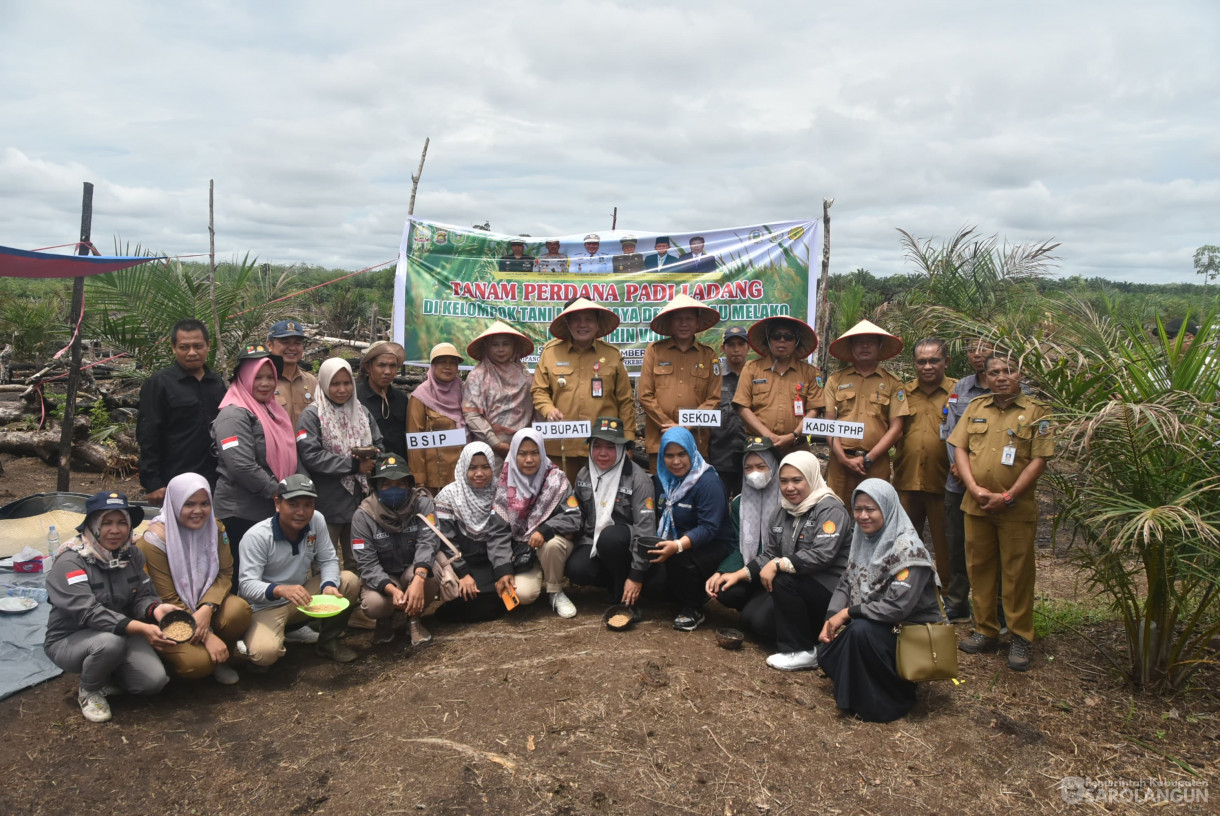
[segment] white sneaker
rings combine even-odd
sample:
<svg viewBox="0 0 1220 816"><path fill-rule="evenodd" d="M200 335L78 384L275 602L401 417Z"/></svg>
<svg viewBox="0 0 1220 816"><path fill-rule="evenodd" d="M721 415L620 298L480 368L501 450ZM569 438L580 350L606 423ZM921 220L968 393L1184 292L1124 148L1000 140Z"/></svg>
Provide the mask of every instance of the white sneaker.
<svg viewBox="0 0 1220 816"><path fill-rule="evenodd" d="M768 666L781 671L793 671L817 668L817 652L816 648L812 650L773 654L767 658L766 662Z"/></svg>
<svg viewBox="0 0 1220 816"><path fill-rule="evenodd" d="M551 605L558 615L562 618L568 619L576 617L577 609L574 604L566 595L563 591L550 594Z"/></svg>
<svg viewBox="0 0 1220 816"><path fill-rule="evenodd" d="M122 694L122 690L118 685L111 683L106 683L100 688L98 692L105 697L116 696Z"/></svg>
<svg viewBox="0 0 1220 816"><path fill-rule="evenodd" d="M104 695L100 691L88 692L81 690L78 694L78 700L82 713L86 720L96 723L109 721L112 715L109 705Z"/></svg>
<svg viewBox="0 0 1220 816"><path fill-rule="evenodd" d="M308 626L303 626L285 633L284 642L289 643L314 644L318 642L320 633Z"/></svg>
<svg viewBox="0 0 1220 816"><path fill-rule="evenodd" d="M213 677L219 684L228 686L233 685L239 682L239 676L235 669L226 663L219 663L214 666Z"/></svg>

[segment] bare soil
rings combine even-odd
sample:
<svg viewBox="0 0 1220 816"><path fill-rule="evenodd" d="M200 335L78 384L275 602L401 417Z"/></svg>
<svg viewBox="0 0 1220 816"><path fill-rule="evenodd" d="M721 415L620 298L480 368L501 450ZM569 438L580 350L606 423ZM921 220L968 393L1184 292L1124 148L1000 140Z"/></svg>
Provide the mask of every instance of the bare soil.
<svg viewBox="0 0 1220 816"><path fill-rule="evenodd" d="M1003 655L961 656L960 683L924 684L912 715L889 725L862 723L837 712L829 681L816 672L780 673L765 667L766 647L749 641L737 652L717 648L714 627L732 624L733 613L720 612L693 634L674 631L667 606L645 606L646 621L627 633L610 632L601 624L602 593L575 591L579 617L562 621L541 603L494 623L461 626L430 622L435 642L413 651L402 639L374 648L367 632L352 632L347 641L362 657L348 666L325 661L298 644L265 676L243 672L239 685L174 681L155 699L114 698L112 723L91 725L78 714L75 676L64 676L0 702L0 813L382 814L863 814L1143 812L1149 805L1066 805L1059 780L1075 776L1105 781L1162 779L1210 782L1211 803L1168 804L1168 813L1220 812L1220 703L1216 672L1199 676L1200 691L1173 700L1132 693L1092 646L1076 635L1053 636L1036 644L1034 670L1022 675L1005 669ZM1043 539L1039 555L1039 593L1081 602L1089 596L1073 570ZM0 502L54 487L54 471L30 459L5 461ZM136 483L77 473L74 491L121 487L137 498ZM1108 622L1085 630L1101 644L1117 644L1117 628Z"/></svg>

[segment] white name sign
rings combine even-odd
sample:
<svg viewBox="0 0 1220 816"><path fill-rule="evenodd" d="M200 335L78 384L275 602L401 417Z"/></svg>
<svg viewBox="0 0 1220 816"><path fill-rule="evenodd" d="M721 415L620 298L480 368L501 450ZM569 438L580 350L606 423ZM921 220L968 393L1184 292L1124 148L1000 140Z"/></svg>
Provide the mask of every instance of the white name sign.
<svg viewBox="0 0 1220 816"><path fill-rule="evenodd" d="M808 417L803 420L802 433L809 435L855 439L863 439L865 431L864 423L851 422L813 417Z"/></svg>
<svg viewBox="0 0 1220 816"><path fill-rule="evenodd" d="M693 409L680 409L678 413L678 424L687 427L707 427L720 428L722 421L721 411L717 409L704 410Z"/></svg>
<svg viewBox="0 0 1220 816"><path fill-rule="evenodd" d="M591 432L591 421L565 421L549 422L542 421L533 423L533 427L546 439L588 438Z"/></svg>
<svg viewBox="0 0 1220 816"><path fill-rule="evenodd" d="M408 450L418 450L445 447L462 446L466 444L467 438L465 430L460 428L451 430L413 433L406 434L406 439Z"/></svg>

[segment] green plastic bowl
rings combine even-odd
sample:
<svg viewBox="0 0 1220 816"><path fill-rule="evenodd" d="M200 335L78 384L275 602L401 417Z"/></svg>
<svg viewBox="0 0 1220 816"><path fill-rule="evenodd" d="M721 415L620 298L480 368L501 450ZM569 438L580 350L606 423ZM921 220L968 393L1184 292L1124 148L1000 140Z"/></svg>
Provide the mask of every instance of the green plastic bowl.
<svg viewBox="0 0 1220 816"><path fill-rule="evenodd" d="M350 601L344 597L319 594L312 596L310 606L326 604L328 609L322 612L312 610L308 607L297 607L297 609L308 616L316 618L328 618L339 614L347 609L350 605Z"/></svg>

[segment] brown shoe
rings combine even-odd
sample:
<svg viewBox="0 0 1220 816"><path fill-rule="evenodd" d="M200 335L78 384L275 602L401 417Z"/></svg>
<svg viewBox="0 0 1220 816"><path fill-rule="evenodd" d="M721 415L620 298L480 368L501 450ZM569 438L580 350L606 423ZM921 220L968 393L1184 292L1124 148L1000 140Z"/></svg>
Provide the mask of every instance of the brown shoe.
<svg viewBox="0 0 1220 816"><path fill-rule="evenodd" d="M964 653L973 654L977 654L987 652L995 652L999 644L998 638L986 636L979 632L975 631L969 637L958 644L958 649Z"/></svg>
<svg viewBox="0 0 1220 816"><path fill-rule="evenodd" d="M1022 672L1030 670L1031 660L1030 654L1031 644L1022 637L1014 635L1012 639L1006 665L1012 670Z"/></svg>
<svg viewBox="0 0 1220 816"><path fill-rule="evenodd" d="M419 617L411 617L408 622L408 628L410 640L412 646L421 646L431 641L433 636L423 625Z"/></svg>

